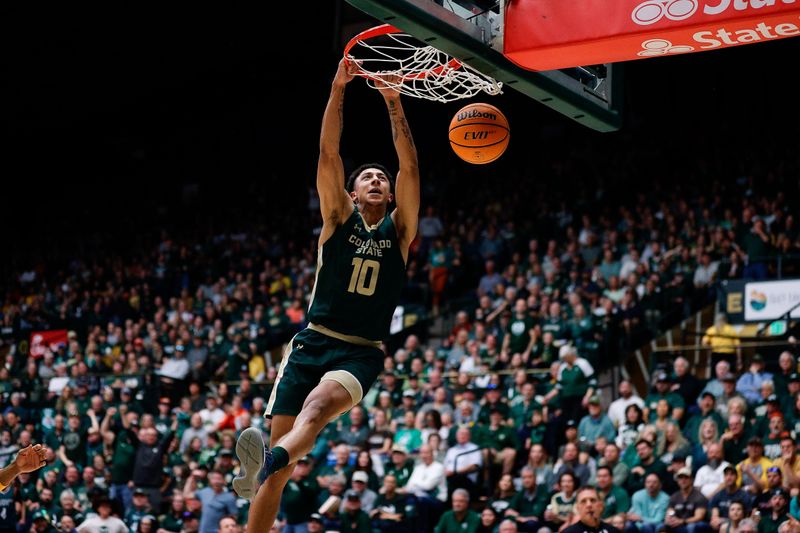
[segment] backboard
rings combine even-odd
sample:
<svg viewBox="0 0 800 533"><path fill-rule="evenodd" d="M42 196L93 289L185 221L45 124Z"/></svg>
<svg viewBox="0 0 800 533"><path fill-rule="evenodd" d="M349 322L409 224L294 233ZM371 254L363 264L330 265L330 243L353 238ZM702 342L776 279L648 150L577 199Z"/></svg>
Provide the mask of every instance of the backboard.
<svg viewBox="0 0 800 533"><path fill-rule="evenodd" d="M622 124L622 66L617 64L593 65L538 72L521 68L503 55L503 39L505 6L503 1L488 8L471 3L466 0L359 0L347 0L350 4L377 19L394 26L441 50L502 83L504 87L516 90L585 126L601 132L616 131Z"/></svg>

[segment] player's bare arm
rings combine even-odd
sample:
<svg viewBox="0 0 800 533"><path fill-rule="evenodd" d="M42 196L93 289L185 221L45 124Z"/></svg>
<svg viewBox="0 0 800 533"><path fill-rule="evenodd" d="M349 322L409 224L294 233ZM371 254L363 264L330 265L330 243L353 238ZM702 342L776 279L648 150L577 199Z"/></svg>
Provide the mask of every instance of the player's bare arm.
<svg viewBox="0 0 800 533"><path fill-rule="evenodd" d="M397 206L392 216L400 240L403 259L407 261L408 249L416 235L420 203L420 182L417 152L410 129L402 105L399 92L391 88L385 86L379 89L386 103L391 124L393 140L399 163L395 192Z"/></svg>
<svg viewBox="0 0 800 533"><path fill-rule="evenodd" d="M354 77L354 65L347 63L343 58L339 64L332 86L330 96L323 117L320 139L320 151L317 174L317 188L320 199L320 208L323 221L323 226L319 241L321 245L331 236L335 229L352 211L352 200L345 190L345 179L343 165L339 151L341 135L343 127L343 116L344 94L346 86Z"/></svg>

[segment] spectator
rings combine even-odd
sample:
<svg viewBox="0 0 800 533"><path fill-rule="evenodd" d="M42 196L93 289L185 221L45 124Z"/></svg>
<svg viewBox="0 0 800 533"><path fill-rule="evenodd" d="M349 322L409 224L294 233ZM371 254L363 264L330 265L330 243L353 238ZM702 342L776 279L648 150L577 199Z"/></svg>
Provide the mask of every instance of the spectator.
<svg viewBox="0 0 800 533"><path fill-rule="evenodd" d="M644 406L644 400L634 393L631 382L627 380L622 380L619 384L618 389L619 397L611 403L608 409L608 416L617 429L626 422L626 413L629 406L633 404L641 408Z"/></svg>
<svg viewBox="0 0 800 533"><path fill-rule="evenodd" d="M691 443L696 444L704 439L701 431L701 425L707 420L711 420L714 425L714 437L716 438L720 431L724 426L724 421L715 408L715 397L709 392L703 392L698 402L699 411L688 419L683 430L684 434Z"/></svg>
<svg viewBox="0 0 800 533"><path fill-rule="evenodd" d="M602 466L597 469L596 478L596 486L598 494L603 505L602 519L609 519L616 515L620 515L624 517L630 508L630 499L626 491L613 483L613 478L611 469L606 466Z"/></svg>
<svg viewBox="0 0 800 533"><path fill-rule="evenodd" d="M285 517L286 523L284 529L285 533L305 533L310 517L317 509L316 500L318 488L314 479L310 477L311 471L311 458L307 456L297 461L293 469L292 474L283 491L281 499L281 509ZM218 533L227 533L221 529Z"/></svg>
<svg viewBox="0 0 800 533"><path fill-rule="evenodd" d="M773 461L773 465L781 469L783 479L786 488L790 490L800 488L800 459L797 454L796 442L789 434L784 434L780 439L780 456Z"/></svg>
<svg viewBox="0 0 800 533"><path fill-rule="evenodd" d="M435 533L476 533L480 520L479 516L469 508L470 497L469 492L464 489L456 489L452 495L452 509L444 513L438 523L435 529Z"/></svg>
<svg viewBox="0 0 800 533"><path fill-rule="evenodd" d="M353 492L349 492L344 501L344 509L340 516L340 526L339 531L342 533L372 533L369 515L361 509L361 500L358 494Z"/></svg>
<svg viewBox="0 0 800 533"><path fill-rule="evenodd" d="M381 493L375 500L374 508L370 514L373 527L389 533L397 533L407 531L406 519L407 507L405 496L397 492L397 480L393 475L389 474L384 477Z"/></svg>
<svg viewBox="0 0 800 533"><path fill-rule="evenodd" d="M471 441L471 433L468 427L461 427L456 432L456 445L448 449L444 463L447 480L448 492L452 494L457 488L466 488L468 493L475 491L478 478L478 472L484 464L479 447Z"/></svg>
<svg viewBox="0 0 800 533"><path fill-rule="evenodd" d="M369 515L374 507L378 495L367 487L369 478L366 472L358 470L353 473L351 483L351 488L345 492L345 500L354 493L358 496L361 503L359 508ZM387 473L386 475L392 475ZM395 483L397 482L395 477Z"/></svg>
<svg viewBox="0 0 800 533"><path fill-rule="evenodd" d="M710 524L713 529L719 529L729 515L730 508L733 502L740 502L745 513L749 513L751 505L752 496L738 486L738 474L736 469L733 465L729 465L724 468L723 477L723 486L711 497L709 505L711 515Z"/></svg>
<svg viewBox="0 0 800 533"><path fill-rule="evenodd" d="M642 409L637 405L633 404L628 406L625 413L625 420L623 424L618 427L616 442L617 446L621 449L627 449L638 441L645 427Z"/></svg>
<svg viewBox="0 0 800 533"><path fill-rule="evenodd" d="M197 477L193 475L187 479L183 492L184 498L197 498L200 502L203 510L200 520L199 533L217 533L220 520L224 515L236 515L238 510L236 503L236 497L225 488L224 475L220 472L211 470L208 474L208 486L198 490L192 488L197 482Z"/></svg>
<svg viewBox="0 0 800 533"><path fill-rule="evenodd" d="M750 406L758 404L761 400L761 389L762 383L768 380L772 381L772 374L764 371L764 360L761 354L756 353L751 360L749 371L743 374L738 380L736 386L736 390L744 396Z"/></svg>
<svg viewBox="0 0 800 533"><path fill-rule="evenodd" d="M123 521L112 515L112 506L110 500L106 499L101 499L96 502L95 507L97 514L92 515L76 527L79 533L126 533L130 530Z"/></svg>
<svg viewBox="0 0 800 533"><path fill-rule="evenodd" d="M402 446L396 444L392 446L392 452L390 456L391 462L385 469L386 473L394 475L399 487L405 487L413 471L413 462L408 459L408 451Z"/></svg>
<svg viewBox="0 0 800 533"><path fill-rule="evenodd" d="M553 495L543 515L544 520L554 528L562 531L570 526L576 499L577 491L580 486L577 476L570 471L561 474L558 478L558 486L559 490Z"/></svg>
<svg viewBox="0 0 800 533"><path fill-rule="evenodd" d="M535 470L528 465L521 470L521 480L522 490L516 493L509 503L505 515L515 520L520 530L527 532L537 532L541 524L540 520L549 501L548 496L549 492L548 487L537 483Z"/></svg>
<svg viewBox="0 0 800 533"><path fill-rule="evenodd" d="M663 476L666 472L666 465L661 461L656 459L653 453L654 448L654 444L649 440L643 438L636 442L635 447L639 460L639 464L631 469L627 487L629 493L634 493L644 487L647 476L651 474L655 474L659 477Z"/></svg>
<svg viewBox="0 0 800 533"><path fill-rule="evenodd" d="M630 468L624 462L620 461L620 448L614 443L608 443L603 450L603 457L600 464L611 469L613 481L612 481L615 486L622 487L626 486L628 477L630 473Z"/></svg>
<svg viewBox="0 0 800 533"><path fill-rule="evenodd" d="M684 357L680 356L675 359L673 366L674 376L671 390L681 396L685 406L692 406L696 401L700 392L703 387L703 383L690 372L690 366L689 361Z"/></svg>
<svg viewBox="0 0 800 533"><path fill-rule="evenodd" d="M198 412L191 415L190 422L190 427L185 429L182 434L179 449L181 453L185 453L190 443L194 438L199 438L201 442L201 446L205 446L208 433L208 431L203 424L203 420Z"/></svg>
<svg viewBox="0 0 800 533"><path fill-rule="evenodd" d="M694 485L708 500L721 489L719 488L724 486L724 471L733 465L723 460L723 452L722 445L717 442L713 442L708 447L706 464L698 469L694 479Z"/></svg>
<svg viewBox="0 0 800 533"><path fill-rule="evenodd" d="M488 426L485 431L484 442L486 446L487 464L497 464L501 465L503 474L510 474L513 468L516 458L516 451L519 445L517 435L515 430L505 424L503 413L499 408L492 408Z"/></svg>
<svg viewBox="0 0 800 533"><path fill-rule="evenodd" d="M651 420L652 414L656 409L659 401L665 400L669 408L670 418L676 422L682 420L685 409L685 403L682 396L673 391L671 378L667 372L661 371L656 376L655 391L647 396L645 400L644 415L645 420Z"/></svg>
<svg viewBox="0 0 800 533"><path fill-rule="evenodd" d="M744 417L739 414L731 414L728 419L728 428L722 435L720 439L723 444L724 456L727 460L733 464L737 464L747 457L747 453L745 450L748 446L749 435L745 432Z"/></svg>
<svg viewBox="0 0 800 533"><path fill-rule="evenodd" d="M770 506L771 512L763 513L757 527L758 533L778 533L780 524L791 519L787 512L788 495L784 488L776 488L770 494Z"/></svg>
<svg viewBox="0 0 800 533"><path fill-rule="evenodd" d="M766 475L767 481L763 491L755 495L753 502L753 510L760 512L762 515L770 513L772 501L771 502L771 497L775 489L782 488L783 486L783 481L781 471L776 467L773 466L768 468ZM788 495L787 497L787 506L788 504Z"/></svg>
<svg viewBox="0 0 800 533"><path fill-rule="evenodd" d="M218 529L219 533L242 533L242 528L237 522L235 516L225 516L220 519Z"/></svg>
<svg viewBox="0 0 800 533"><path fill-rule="evenodd" d="M714 378L708 381L701 392L702 395L707 392L712 394L717 402L719 402L723 394L723 379L731 370L729 361L724 360L719 360L714 366Z"/></svg>
<svg viewBox="0 0 800 533"><path fill-rule="evenodd" d="M151 505L156 509L160 507L161 501L161 489L163 474L163 460L168 447L174 436L174 426L159 442L158 433L154 427L140 429L135 441L136 453L132 479L136 487L142 489L146 492Z"/></svg>
<svg viewBox="0 0 800 533"><path fill-rule="evenodd" d="M708 501L692 484L692 473L690 468L683 468L676 473L675 477L679 486L679 491L670 497L665 524L670 530L679 533L686 532L690 533L707 531L710 529L706 520Z"/></svg>
<svg viewBox="0 0 800 533"><path fill-rule="evenodd" d="M578 357L576 349L569 345L563 345L558 353L562 363L558 366L557 382L556 387L543 397L545 405L557 397L565 420L580 420L597 384L594 370L589 362L582 358Z"/></svg>
<svg viewBox="0 0 800 533"><path fill-rule="evenodd" d="M731 503L729 510L728 518L722 522L719 528L720 533L735 533L744 531L747 533L756 533L756 524L750 519L745 519L745 513L744 504L738 500Z"/></svg>
<svg viewBox="0 0 800 533"><path fill-rule="evenodd" d="M447 498L447 489L444 466L434 460L434 454L430 445L425 444L420 447L419 455L420 461L415 467L404 489L405 492L416 497L416 506L421 531L428 531L443 509L443 505Z"/></svg>
<svg viewBox="0 0 800 533"><path fill-rule="evenodd" d="M481 512L480 517L480 523L476 531L478 533L495 533L499 526L498 521L498 515L493 508L489 506L484 508Z"/></svg>
<svg viewBox="0 0 800 533"><path fill-rule="evenodd" d="M611 420L602 410L600 399L597 395L593 395L588 402L588 414L581 419L578 428L578 433L580 440L591 443L596 441L598 437L603 437L608 441L614 441L617 433Z"/></svg>
<svg viewBox="0 0 800 533"><path fill-rule="evenodd" d="M576 487L587 484L591 477L592 473L587 461L582 461L578 445L574 442L568 442L564 445L562 456L554 465L554 475L558 480L565 473L572 473L576 478Z"/></svg>
<svg viewBox="0 0 800 533"><path fill-rule="evenodd" d="M747 458L737 464L738 484L752 494L759 494L763 491L767 484L767 471L772 465L771 461L763 456L763 445L762 441L759 437L755 436L749 439L747 445Z"/></svg>
<svg viewBox="0 0 800 533"><path fill-rule="evenodd" d="M199 411L199 415L202 421L203 425L207 432L213 432L218 430L220 424L226 416L223 410L218 407L219 401L216 396L210 395L205 400L205 408Z"/></svg>
<svg viewBox="0 0 800 533"><path fill-rule="evenodd" d="M351 447L351 451L358 449L366 444L369 433L369 428L364 415L364 411L361 406L356 405L349 412L350 424L348 428L344 428L339 433L337 441L343 442Z"/></svg>
<svg viewBox="0 0 800 533"><path fill-rule="evenodd" d="M663 526L670 500L669 496L662 491L659 475L655 473L651 473L646 476L645 487L633 493L631 509L627 516L628 520L642 533L658 533Z"/></svg>

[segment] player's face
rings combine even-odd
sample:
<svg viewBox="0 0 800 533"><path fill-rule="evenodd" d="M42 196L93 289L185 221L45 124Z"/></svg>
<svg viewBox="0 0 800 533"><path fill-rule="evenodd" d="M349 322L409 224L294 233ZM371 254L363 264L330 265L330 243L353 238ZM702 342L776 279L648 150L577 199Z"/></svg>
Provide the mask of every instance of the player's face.
<svg viewBox="0 0 800 533"><path fill-rule="evenodd" d="M363 205L387 205L392 201L391 186L388 178L381 170L374 168L367 168L356 178L355 183L354 190L351 194L356 202Z"/></svg>

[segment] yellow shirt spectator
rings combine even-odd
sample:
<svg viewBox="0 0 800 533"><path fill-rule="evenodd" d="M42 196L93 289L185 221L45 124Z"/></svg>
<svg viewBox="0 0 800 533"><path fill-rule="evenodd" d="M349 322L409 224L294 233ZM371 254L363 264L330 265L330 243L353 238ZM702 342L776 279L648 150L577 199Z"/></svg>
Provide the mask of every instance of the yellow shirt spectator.
<svg viewBox="0 0 800 533"><path fill-rule="evenodd" d="M705 334L702 338L702 345L711 346L713 352L721 354L735 354L740 345L738 334L734 327L727 323L727 321L718 317L715 324L707 329Z"/></svg>

